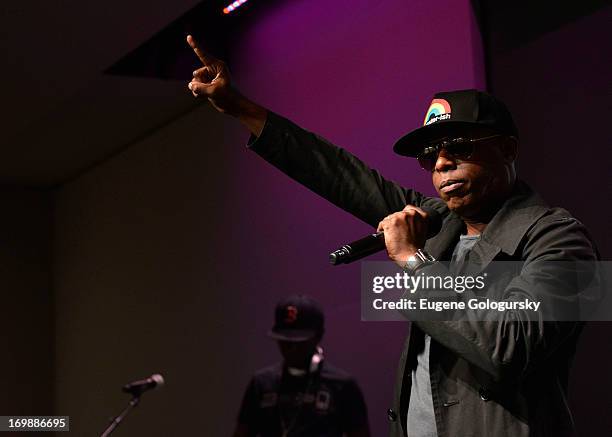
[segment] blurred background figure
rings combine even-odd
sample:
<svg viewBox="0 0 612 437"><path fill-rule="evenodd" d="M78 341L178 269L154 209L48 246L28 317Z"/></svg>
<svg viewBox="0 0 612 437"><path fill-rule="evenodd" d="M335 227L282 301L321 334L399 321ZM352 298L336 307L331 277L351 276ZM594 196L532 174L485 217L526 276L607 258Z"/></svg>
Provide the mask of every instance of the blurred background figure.
<svg viewBox="0 0 612 437"><path fill-rule="evenodd" d="M311 298L303 295L292 295L278 303L275 310L275 323L268 335L277 342L283 359L281 363L263 369L255 373L246 390L240 411L234 437L250 436L273 437L333 437L337 436L358 437L370 436L366 407L361 390L350 375L325 361L320 343L324 332L324 316L320 304Z"/></svg>

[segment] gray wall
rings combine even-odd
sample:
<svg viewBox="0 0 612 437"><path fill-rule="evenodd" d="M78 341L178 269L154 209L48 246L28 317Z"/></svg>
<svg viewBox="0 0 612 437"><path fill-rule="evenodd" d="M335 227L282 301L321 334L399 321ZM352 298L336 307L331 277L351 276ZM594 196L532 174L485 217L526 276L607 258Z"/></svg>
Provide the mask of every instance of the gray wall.
<svg viewBox="0 0 612 437"><path fill-rule="evenodd" d="M142 404L122 426L121 435L193 435L194 430L202 430L202 435L228 435L234 423L237 406L245 381L230 376L263 364L261 355L247 353L250 330L240 323L247 316L236 302L240 297L240 277L225 274L248 260L233 253L235 223L244 222L244 216L228 214L241 195L227 183L236 175L224 165L245 152L241 146L246 138L235 139L236 123L205 107L201 107L62 188L57 193L54 255L55 271L56 364L57 386L55 404L56 412L72 416L72 428L77 435L93 435L106 427L105 418L119 412L129 398L118 390L123 383L159 372L167 378L167 386L159 393L146 394ZM218 265L226 266L225 272L217 272Z"/></svg>

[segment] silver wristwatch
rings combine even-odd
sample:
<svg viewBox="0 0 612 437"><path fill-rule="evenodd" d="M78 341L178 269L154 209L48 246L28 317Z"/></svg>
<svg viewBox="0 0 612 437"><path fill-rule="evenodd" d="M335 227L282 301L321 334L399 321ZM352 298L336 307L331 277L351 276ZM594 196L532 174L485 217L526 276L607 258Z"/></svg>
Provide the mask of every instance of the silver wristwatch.
<svg viewBox="0 0 612 437"><path fill-rule="evenodd" d="M420 268L426 265L433 264L436 260L434 257L422 249L418 249L414 255L410 256L407 260L405 265L405 269L408 273L413 274Z"/></svg>

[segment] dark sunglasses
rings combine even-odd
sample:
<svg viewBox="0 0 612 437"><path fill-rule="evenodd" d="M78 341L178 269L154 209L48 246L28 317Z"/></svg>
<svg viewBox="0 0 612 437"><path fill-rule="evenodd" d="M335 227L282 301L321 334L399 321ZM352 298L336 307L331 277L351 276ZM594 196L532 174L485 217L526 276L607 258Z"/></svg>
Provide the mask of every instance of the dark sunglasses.
<svg viewBox="0 0 612 437"><path fill-rule="evenodd" d="M475 150L475 143L503 136L499 134L489 136L480 138L460 138L444 139L428 145L423 150L417 157L418 162L423 169L429 172L433 171L435 167L440 151L445 150L450 159L467 160L471 158Z"/></svg>

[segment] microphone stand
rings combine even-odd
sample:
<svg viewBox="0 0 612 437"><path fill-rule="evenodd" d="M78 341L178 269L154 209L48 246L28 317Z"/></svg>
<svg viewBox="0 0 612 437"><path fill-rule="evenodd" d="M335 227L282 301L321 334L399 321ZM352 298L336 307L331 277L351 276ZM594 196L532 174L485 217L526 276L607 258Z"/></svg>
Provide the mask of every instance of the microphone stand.
<svg viewBox="0 0 612 437"><path fill-rule="evenodd" d="M133 408L137 406L140 400L140 394L134 394L132 398L126 408L117 416L113 419L110 424L106 429L101 435L101 437L108 437L117 427L121 422Z"/></svg>

